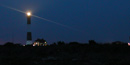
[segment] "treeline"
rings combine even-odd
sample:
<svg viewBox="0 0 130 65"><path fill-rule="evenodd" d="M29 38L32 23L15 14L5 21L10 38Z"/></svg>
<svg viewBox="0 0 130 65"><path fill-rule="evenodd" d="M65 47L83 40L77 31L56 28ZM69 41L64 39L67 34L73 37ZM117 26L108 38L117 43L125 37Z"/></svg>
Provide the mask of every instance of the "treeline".
<svg viewBox="0 0 130 65"><path fill-rule="evenodd" d="M66 43L63 41L58 41L56 44L55 42L52 44L49 45L125 45L129 44L124 42L118 41L113 42L109 43L111 42L107 43L99 43L93 40L89 40L88 43L84 43L74 42Z"/></svg>
<svg viewBox="0 0 130 65"><path fill-rule="evenodd" d="M97 43L97 42L93 40L89 40L88 43L84 43L74 42L66 43L63 41L54 42L54 43L47 45L50 46L54 46L59 45L57 46L66 45L127 45L129 44L124 42L118 41L117 41L109 43ZM3 45L0 46L24 46L20 43L16 43L8 42Z"/></svg>
<svg viewBox="0 0 130 65"><path fill-rule="evenodd" d="M129 58L130 52L130 48L127 44L127 43L120 42L118 41L110 43L103 43L105 44L98 43L93 40L89 40L89 43L82 43L74 42L66 43L62 41L60 41L56 43L51 44L47 46L40 47L24 46L20 44L15 44L10 42L6 43L0 47L0 64L3 65L130 65Z"/></svg>

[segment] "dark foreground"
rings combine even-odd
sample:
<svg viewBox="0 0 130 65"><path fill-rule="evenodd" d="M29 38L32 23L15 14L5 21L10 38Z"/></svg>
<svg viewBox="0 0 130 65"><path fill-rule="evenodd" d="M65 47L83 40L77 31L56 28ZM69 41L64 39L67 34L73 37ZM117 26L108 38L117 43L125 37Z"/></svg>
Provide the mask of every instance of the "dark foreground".
<svg viewBox="0 0 130 65"><path fill-rule="evenodd" d="M20 46L0 46L0 65L130 65L130 47L129 47L126 45L85 45L81 44L83 45L68 45L54 46L38 47L34 47L24 46L26 47Z"/></svg>

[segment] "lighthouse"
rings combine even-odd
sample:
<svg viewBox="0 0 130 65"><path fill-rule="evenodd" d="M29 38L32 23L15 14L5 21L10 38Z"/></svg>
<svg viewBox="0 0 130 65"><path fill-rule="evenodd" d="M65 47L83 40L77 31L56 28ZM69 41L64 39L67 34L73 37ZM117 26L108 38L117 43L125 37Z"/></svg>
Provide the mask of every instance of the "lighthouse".
<svg viewBox="0 0 130 65"><path fill-rule="evenodd" d="M27 40L26 45L32 45L32 39L31 26L31 12L27 12Z"/></svg>

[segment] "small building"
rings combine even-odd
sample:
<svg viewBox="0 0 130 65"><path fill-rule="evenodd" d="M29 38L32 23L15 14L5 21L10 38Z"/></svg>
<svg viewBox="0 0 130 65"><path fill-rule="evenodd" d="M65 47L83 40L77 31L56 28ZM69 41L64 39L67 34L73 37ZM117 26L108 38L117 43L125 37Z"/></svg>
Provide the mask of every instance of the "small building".
<svg viewBox="0 0 130 65"><path fill-rule="evenodd" d="M47 44L46 40L42 39L38 39L34 41L36 42L33 43L33 46L47 46Z"/></svg>

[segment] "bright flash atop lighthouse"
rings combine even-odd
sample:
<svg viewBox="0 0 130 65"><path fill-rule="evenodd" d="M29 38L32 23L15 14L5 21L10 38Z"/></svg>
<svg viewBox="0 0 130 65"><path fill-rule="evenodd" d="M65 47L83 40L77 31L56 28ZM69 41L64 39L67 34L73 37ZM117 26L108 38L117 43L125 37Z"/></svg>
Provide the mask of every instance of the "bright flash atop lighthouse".
<svg viewBox="0 0 130 65"><path fill-rule="evenodd" d="M27 12L27 16L31 16L31 12Z"/></svg>

